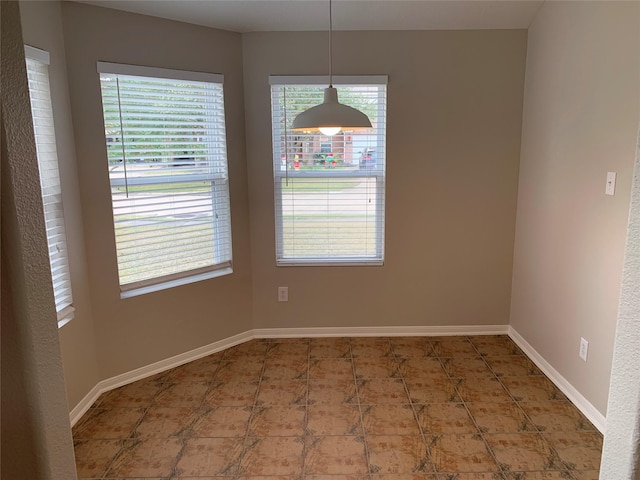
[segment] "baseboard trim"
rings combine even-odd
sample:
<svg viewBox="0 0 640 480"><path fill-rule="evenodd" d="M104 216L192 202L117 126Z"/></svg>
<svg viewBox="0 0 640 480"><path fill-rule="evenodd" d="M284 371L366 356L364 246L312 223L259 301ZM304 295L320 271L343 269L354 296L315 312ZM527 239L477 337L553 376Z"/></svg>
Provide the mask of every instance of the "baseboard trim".
<svg viewBox="0 0 640 480"><path fill-rule="evenodd" d="M253 329L254 338L289 338L312 337L333 337L356 336L364 337L371 336L442 336L465 335L485 335L508 334L509 330L509 325L463 325L459 326L404 326L392 327L388 326L374 327L321 327L299 328L281 328Z"/></svg>
<svg viewBox="0 0 640 480"><path fill-rule="evenodd" d="M488 335L509 334L511 328L507 325L459 325L457 326L446 326L348 327L287 328L253 329L192 350L98 382L89 392L70 412L70 421L72 426L76 424L101 394L124 385L140 380L256 338L290 338L313 337L370 336L442 336L465 335Z"/></svg>
<svg viewBox="0 0 640 480"><path fill-rule="evenodd" d="M101 394L122 386L148 377L165 371L248 341L254 338L252 331L248 331L195 349L151 364L101 381L86 395L70 413L70 420L72 427L81 418Z"/></svg>
<svg viewBox="0 0 640 480"><path fill-rule="evenodd" d="M599 412L581 393L533 348L513 327L509 327L508 335L542 371L571 401L594 425L600 432L604 434L606 426L606 417Z"/></svg>

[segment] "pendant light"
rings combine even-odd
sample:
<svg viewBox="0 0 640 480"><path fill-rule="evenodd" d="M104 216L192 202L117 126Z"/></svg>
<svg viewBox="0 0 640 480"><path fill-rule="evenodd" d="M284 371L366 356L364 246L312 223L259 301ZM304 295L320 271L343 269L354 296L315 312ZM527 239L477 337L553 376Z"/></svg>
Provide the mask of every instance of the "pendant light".
<svg viewBox="0 0 640 480"><path fill-rule="evenodd" d="M337 134L343 129L352 130L372 127L370 120L365 114L356 109L343 104L339 103L337 90L332 86L332 0L329 0L329 87L324 89L324 102L308 109L296 116L292 125L292 130L319 130L324 134L330 136Z"/></svg>

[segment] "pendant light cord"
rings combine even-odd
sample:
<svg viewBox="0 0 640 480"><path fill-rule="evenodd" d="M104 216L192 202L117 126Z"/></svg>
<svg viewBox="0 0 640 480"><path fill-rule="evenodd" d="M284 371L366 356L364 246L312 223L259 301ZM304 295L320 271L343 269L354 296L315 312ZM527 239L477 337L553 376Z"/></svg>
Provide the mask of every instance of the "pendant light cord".
<svg viewBox="0 0 640 480"><path fill-rule="evenodd" d="M333 87L332 82L332 0L329 0L329 23L330 27L329 36L329 87Z"/></svg>

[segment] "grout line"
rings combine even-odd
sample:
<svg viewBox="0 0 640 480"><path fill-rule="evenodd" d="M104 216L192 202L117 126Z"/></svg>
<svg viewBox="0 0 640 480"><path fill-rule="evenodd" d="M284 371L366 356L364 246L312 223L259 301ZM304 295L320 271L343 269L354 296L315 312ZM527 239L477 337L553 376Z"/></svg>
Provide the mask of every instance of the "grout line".
<svg viewBox="0 0 640 480"><path fill-rule="evenodd" d="M354 360L352 344L352 337L347 337L349 346L349 358L351 365L353 377L356 400L360 419L360 425L364 447L367 473L368 478L374 472L371 472L371 457L367 438L361 401L355 362Z"/></svg>
<svg viewBox="0 0 640 480"><path fill-rule="evenodd" d="M419 420L418 412L416 411L416 407L412 400L411 396L404 377L404 374L401 369L401 363L398 359L398 355L396 354L392 344L389 341L392 354L396 363L397 370L403 385L411 409L421 437L426 449L427 455L431 468L431 472L422 472L426 474L430 473L437 475L437 473L431 452L430 444ZM432 351L432 345L429 340L425 340L429 347ZM425 353L425 358L427 358L427 350Z"/></svg>

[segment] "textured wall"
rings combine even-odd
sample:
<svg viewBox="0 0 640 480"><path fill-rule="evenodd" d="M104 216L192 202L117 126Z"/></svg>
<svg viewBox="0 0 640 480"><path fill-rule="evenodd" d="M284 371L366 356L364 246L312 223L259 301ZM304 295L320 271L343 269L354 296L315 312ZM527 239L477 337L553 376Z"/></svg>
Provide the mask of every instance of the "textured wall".
<svg viewBox="0 0 640 480"><path fill-rule="evenodd" d="M610 389L606 430L600 478L604 480L613 479L640 479L640 318L640 145L639 143L635 168L624 267ZM637 78L640 83L640 70Z"/></svg>
<svg viewBox="0 0 640 480"><path fill-rule="evenodd" d="M640 58L638 2L546 2L541 8L529 30L513 277L511 325L530 344L594 406L605 416L622 271L632 170L635 156L640 90L637 74ZM618 172L616 196L604 195L607 171ZM584 363L578 355L581 336L590 341L588 361Z"/></svg>
<svg viewBox="0 0 640 480"><path fill-rule="evenodd" d="M335 32L334 38L334 74L388 74L386 221L386 258L384 267L276 267L269 75L327 75L327 35L323 32L250 33L243 36L244 71L253 275L254 324L258 328L289 327L329 327L481 325L508 325L521 125L526 37L526 31ZM289 285L289 303L277 303L277 286Z"/></svg>
<svg viewBox="0 0 640 480"><path fill-rule="evenodd" d="M20 3L20 8L24 43L48 51L50 55L49 76L52 95L52 104L57 142L57 150L62 190L74 306L76 310L74 320L59 330L68 399L71 406L75 406L94 386L100 380L96 356L96 345L94 335L93 315L91 307L82 215L69 97L60 2L47 1L29 1Z"/></svg>
<svg viewBox="0 0 640 480"><path fill-rule="evenodd" d="M17 2L0 2L1 14L2 198L2 311L1 368L2 450L1 477L7 479L70 480L76 478L76 473L58 338L57 320L51 281L30 107L18 6Z"/></svg>

